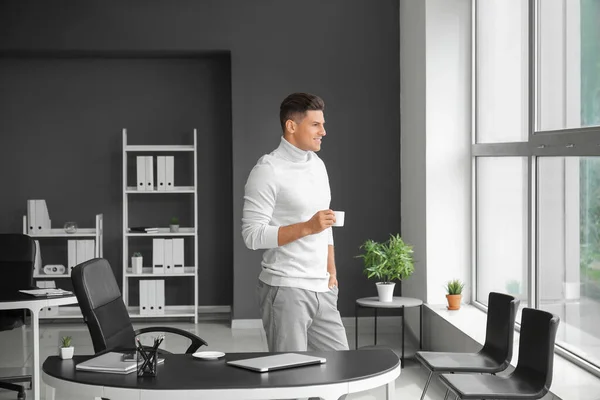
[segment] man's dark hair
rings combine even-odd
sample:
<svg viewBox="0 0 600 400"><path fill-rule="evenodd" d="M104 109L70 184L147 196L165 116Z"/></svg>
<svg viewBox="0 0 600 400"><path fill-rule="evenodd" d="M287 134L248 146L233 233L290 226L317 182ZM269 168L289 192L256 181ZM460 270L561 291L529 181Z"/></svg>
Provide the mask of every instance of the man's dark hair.
<svg viewBox="0 0 600 400"><path fill-rule="evenodd" d="M293 93L286 97L280 105L280 121L282 129L285 133L285 124L288 119L291 119L297 122L299 117L303 118L308 110L317 110L324 111L325 106L323 100L318 96L307 93Z"/></svg>

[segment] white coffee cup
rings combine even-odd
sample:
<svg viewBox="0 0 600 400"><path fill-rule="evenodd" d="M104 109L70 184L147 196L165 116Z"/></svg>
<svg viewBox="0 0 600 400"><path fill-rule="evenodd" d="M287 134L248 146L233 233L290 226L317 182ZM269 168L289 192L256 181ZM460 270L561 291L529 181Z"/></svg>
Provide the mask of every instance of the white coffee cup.
<svg viewBox="0 0 600 400"><path fill-rule="evenodd" d="M343 211L334 211L336 222L332 225L339 227L344 226L345 214L345 212Z"/></svg>

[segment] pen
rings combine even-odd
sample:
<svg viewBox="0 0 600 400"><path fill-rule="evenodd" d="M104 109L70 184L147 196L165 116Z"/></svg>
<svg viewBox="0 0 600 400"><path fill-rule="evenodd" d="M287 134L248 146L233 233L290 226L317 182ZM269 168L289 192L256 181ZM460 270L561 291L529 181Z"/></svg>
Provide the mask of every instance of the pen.
<svg viewBox="0 0 600 400"><path fill-rule="evenodd" d="M155 369L157 360L157 355L158 347L162 341L162 340L161 336L159 336L154 338L154 345L151 352L148 357L148 363L152 371L152 373L155 373Z"/></svg>
<svg viewBox="0 0 600 400"><path fill-rule="evenodd" d="M148 363L149 362L149 358L144 349L143 350L143 346L138 338L136 338L136 346L138 350L138 353L140 353L143 359L143 362L139 370L142 371Z"/></svg>
<svg viewBox="0 0 600 400"><path fill-rule="evenodd" d="M161 335L159 338L158 344L157 346L157 350L158 348L163 341L165 337L165 335Z"/></svg>

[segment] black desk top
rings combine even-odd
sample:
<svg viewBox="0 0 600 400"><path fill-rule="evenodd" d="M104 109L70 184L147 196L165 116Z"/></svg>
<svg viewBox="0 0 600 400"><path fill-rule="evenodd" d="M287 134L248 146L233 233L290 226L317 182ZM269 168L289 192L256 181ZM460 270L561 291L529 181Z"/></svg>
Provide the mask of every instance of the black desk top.
<svg viewBox="0 0 600 400"><path fill-rule="evenodd" d="M35 296L24 293L22 293L18 291L0 291L0 303L16 302L35 301L52 299L59 298L63 298L74 297L74 294L61 295L43 296Z"/></svg>
<svg viewBox="0 0 600 400"><path fill-rule="evenodd" d="M63 380L90 385L150 390L195 390L240 389L310 386L354 381L383 374L399 366L399 357L389 349L378 349L376 350L360 350L321 352L309 352L305 354L324 356L328 361L320 365L311 365L263 373L251 371L227 365L226 361L265 356L267 353L230 353L217 360L200 360L189 355L175 354L164 354L165 362L159 366L156 378L138 378L135 372L124 375L77 371L75 365L94 356L76 356L71 360L63 360L56 356L48 357L41 368L47 375Z"/></svg>

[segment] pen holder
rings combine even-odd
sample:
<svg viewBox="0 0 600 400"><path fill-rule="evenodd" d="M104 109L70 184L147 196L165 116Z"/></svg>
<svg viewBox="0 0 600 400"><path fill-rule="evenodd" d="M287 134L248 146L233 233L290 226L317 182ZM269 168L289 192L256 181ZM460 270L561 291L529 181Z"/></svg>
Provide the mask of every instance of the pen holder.
<svg viewBox="0 0 600 400"><path fill-rule="evenodd" d="M157 369L158 351L153 349L148 349L138 348L137 351L138 364L137 369L137 373L138 377L155 377L157 374Z"/></svg>

